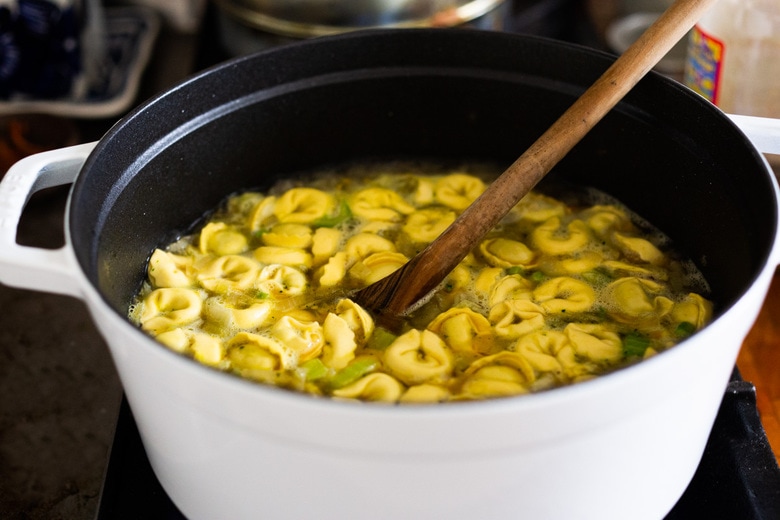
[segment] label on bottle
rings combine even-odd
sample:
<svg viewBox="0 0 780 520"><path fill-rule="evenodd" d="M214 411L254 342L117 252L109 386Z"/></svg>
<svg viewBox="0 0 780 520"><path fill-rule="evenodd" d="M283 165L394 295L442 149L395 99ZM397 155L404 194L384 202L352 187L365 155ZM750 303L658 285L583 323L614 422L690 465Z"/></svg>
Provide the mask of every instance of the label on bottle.
<svg viewBox="0 0 780 520"><path fill-rule="evenodd" d="M684 75L684 81L687 86L713 103L717 104L721 81L722 66L726 47L722 41L708 34L698 25L692 30L688 45L687 58Z"/></svg>

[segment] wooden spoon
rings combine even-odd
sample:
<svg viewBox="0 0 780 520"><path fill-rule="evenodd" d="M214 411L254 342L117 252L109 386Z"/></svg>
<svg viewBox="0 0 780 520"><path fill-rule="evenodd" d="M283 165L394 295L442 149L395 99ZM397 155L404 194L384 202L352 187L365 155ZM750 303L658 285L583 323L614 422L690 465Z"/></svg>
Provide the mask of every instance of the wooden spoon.
<svg viewBox="0 0 780 520"><path fill-rule="evenodd" d="M646 30L570 108L463 212L436 240L397 271L350 296L357 303L373 313L378 323L387 328L396 329L401 316L418 301L428 295L507 213L575 146L692 27L715 0L677 0Z"/></svg>

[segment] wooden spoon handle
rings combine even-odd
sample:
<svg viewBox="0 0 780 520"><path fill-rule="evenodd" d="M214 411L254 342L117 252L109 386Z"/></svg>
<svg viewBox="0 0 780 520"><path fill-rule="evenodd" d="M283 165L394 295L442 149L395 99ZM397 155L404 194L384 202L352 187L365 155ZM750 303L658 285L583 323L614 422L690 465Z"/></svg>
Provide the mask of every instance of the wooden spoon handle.
<svg viewBox="0 0 780 520"><path fill-rule="evenodd" d="M608 69L572 106L497 179L434 242L394 273L356 293L353 299L366 308L384 316L398 316L436 287L447 275L514 206L582 139L691 28L701 16L716 0L676 0Z"/></svg>

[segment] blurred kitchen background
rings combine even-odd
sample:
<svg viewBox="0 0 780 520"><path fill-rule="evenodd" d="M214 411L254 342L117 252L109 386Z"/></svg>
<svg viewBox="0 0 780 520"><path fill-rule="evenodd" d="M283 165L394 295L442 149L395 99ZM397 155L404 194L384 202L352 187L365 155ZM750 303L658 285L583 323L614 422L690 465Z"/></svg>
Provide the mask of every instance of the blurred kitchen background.
<svg viewBox="0 0 780 520"><path fill-rule="evenodd" d="M232 57L299 40L366 26L448 26L517 32L558 39L620 53L672 0L203 0L0 0L0 177L14 161L33 153L99 139L113 124L134 107L199 70ZM80 300L0 286L0 519L95 519L123 393L107 350ZM780 284L771 294L738 364L744 379L755 384L759 411L776 455L780 450L780 386L778 344L780 332L771 318L780 312ZM21 244L55 248L63 244L62 223L67 194L66 186L37 193L30 202L17 236ZM656 69L678 81L685 81L686 42L681 43ZM767 80L780 93L780 75Z"/></svg>

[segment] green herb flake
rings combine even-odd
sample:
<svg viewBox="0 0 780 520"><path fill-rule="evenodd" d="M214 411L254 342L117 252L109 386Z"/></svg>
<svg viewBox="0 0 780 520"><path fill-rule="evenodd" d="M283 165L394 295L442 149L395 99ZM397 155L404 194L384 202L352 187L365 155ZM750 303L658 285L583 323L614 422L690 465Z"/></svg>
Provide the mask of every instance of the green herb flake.
<svg viewBox="0 0 780 520"><path fill-rule="evenodd" d="M635 332L633 332L626 335L623 339L623 349L626 357L643 357L650 344L650 340L648 337Z"/></svg>

